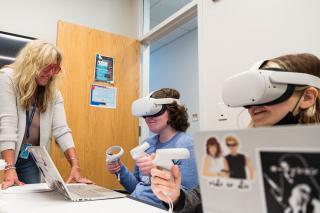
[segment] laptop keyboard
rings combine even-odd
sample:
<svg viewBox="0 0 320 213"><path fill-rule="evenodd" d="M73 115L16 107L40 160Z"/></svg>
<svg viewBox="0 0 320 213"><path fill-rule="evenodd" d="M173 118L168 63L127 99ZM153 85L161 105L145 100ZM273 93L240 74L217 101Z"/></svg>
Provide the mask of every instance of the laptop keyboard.
<svg viewBox="0 0 320 213"><path fill-rule="evenodd" d="M69 191L80 196L80 197L87 198L100 197L104 195L105 195L105 193L109 191L111 192L111 190L106 189L98 187L97 187L94 185L80 185L74 184L76 185L70 184L68 187Z"/></svg>

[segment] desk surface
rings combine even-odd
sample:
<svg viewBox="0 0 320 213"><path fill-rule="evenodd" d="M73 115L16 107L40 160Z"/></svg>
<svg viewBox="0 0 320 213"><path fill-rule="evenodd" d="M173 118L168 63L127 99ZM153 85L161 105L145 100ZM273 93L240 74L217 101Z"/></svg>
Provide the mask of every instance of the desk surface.
<svg viewBox="0 0 320 213"><path fill-rule="evenodd" d="M65 213L69 212L80 213L85 213L89 212L96 213L104 213L114 211L121 213L129 211L143 213L164 213L165 211L155 207L127 198L112 199L104 200L80 202L72 202L67 200L61 195L56 192L48 191L46 186L42 184L29 184L31 185L20 186L21 188L17 186L9 188L9 190L0 191L0 213L7 212L14 213L18 212L29 213L54 213L61 212Z"/></svg>

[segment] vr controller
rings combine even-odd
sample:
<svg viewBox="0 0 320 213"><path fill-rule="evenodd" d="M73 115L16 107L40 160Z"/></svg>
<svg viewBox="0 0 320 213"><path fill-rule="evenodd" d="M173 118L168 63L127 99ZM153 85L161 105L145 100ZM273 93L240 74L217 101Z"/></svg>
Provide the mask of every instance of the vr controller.
<svg viewBox="0 0 320 213"><path fill-rule="evenodd" d="M122 147L118 146L113 146L109 148L108 148L106 152L106 161L109 162L114 162L119 160L124 153L124 151ZM118 153L114 154L115 151L118 151Z"/></svg>
<svg viewBox="0 0 320 213"><path fill-rule="evenodd" d="M144 143L136 147L131 150L130 149L130 153L133 159L136 160L140 158L145 156L146 155L145 151L150 147L149 143L145 142Z"/></svg>
<svg viewBox="0 0 320 213"><path fill-rule="evenodd" d="M114 162L119 161L121 157L124 153L124 151L122 147L118 146L113 146L109 148L106 151L106 162L110 163ZM120 182L120 174L118 173L116 173L118 181L119 180ZM118 153L113 153L117 151L118 151Z"/></svg>
<svg viewBox="0 0 320 213"><path fill-rule="evenodd" d="M154 160L153 161L153 165L158 166L166 170L170 171L174 164L173 164L172 160L185 159L191 158L190 157L190 153L188 149L184 148L172 148L170 149L158 149L156 152L156 156ZM165 196L167 197L169 206L169 213L172 213L173 211L173 203L170 197L171 195L171 193L167 191L162 191Z"/></svg>
<svg viewBox="0 0 320 213"><path fill-rule="evenodd" d="M169 149L158 149L156 152L156 156L154 160L153 159L153 164L160 167L170 171L174 164L173 164L172 160L185 159L191 158L190 157L190 153L188 149L184 148L173 148Z"/></svg>

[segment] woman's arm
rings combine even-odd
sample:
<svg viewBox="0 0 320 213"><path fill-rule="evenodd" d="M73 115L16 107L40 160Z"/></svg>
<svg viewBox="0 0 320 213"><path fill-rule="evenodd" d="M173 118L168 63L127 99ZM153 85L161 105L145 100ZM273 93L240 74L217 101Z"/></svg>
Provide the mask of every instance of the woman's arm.
<svg viewBox="0 0 320 213"><path fill-rule="evenodd" d="M11 149L7 150L5 150L1 152L1 154L2 158L6 161L7 165L5 168L4 174L4 178L1 187L1 189L5 189L15 184L19 186L24 185L24 183L20 181L19 180L17 175L15 166L14 161L14 151Z"/></svg>
<svg viewBox="0 0 320 213"><path fill-rule="evenodd" d="M205 156L204 166L203 167L203 175L206 176L215 176L218 174L210 172L210 167L212 166L211 163L210 156L206 155L208 156Z"/></svg>
<svg viewBox="0 0 320 213"><path fill-rule="evenodd" d="M17 109L16 96L13 82L8 73L1 71L0 74L0 128L1 126L0 133L0 152L7 150L15 150L18 137L18 116ZM10 71L5 71L8 72Z"/></svg>
<svg viewBox="0 0 320 213"><path fill-rule="evenodd" d="M245 157L246 162L246 166L248 170L248 176L250 180L253 180L255 177L254 171L251 160L249 159L251 158Z"/></svg>
<svg viewBox="0 0 320 213"><path fill-rule="evenodd" d="M227 161L225 157L223 157L223 161L224 167L222 173L222 175L221 176L225 177L229 177L229 166Z"/></svg>
<svg viewBox="0 0 320 213"><path fill-rule="evenodd" d="M196 188L191 189L187 191L183 191L182 189L180 203L176 203L174 208L175 212L180 213L187 213L191 212L195 213L202 212L202 204L201 200L200 189L198 185Z"/></svg>
<svg viewBox="0 0 320 213"><path fill-rule="evenodd" d="M134 171L134 175L130 172L126 166L122 164L119 172L120 174L120 181L121 185L123 185L128 192L131 193L135 190L137 184L141 181L139 178L139 168L135 165Z"/></svg>
<svg viewBox="0 0 320 213"><path fill-rule="evenodd" d="M14 85L12 80L7 72L14 72L11 70L6 69L6 71L1 71L0 74L0 128L0 150L2 158L6 161L7 165L6 169L4 173L4 180L1 188L4 189L15 184L19 185L23 185L23 183L19 181L15 168L15 150L18 137L17 127L18 125L16 96L14 88Z"/></svg>
<svg viewBox="0 0 320 213"><path fill-rule="evenodd" d="M63 98L60 92L58 90L57 92L55 100L53 107L52 133L60 147L64 152L65 155L71 166L71 170L67 183L74 181L84 183L93 183L92 181L86 178L81 176L79 161L77 157L73 140L71 132L67 124L64 106Z"/></svg>
<svg viewBox="0 0 320 213"><path fill-rule="evenodd" d="M70 148L75 148L70 128L68 127L66 117L63 98L59 90L57 92L55 100L53 107L52 132L52 133L60 147L64 152Z"/></svg>
<svg viewBox="0 0 320 213"><path fill-rule="evenodd" d="M80 169L79 161L76 154L75 148L69 148L69 149L65 151L65 155L68 160L71 167L71 170L70 175L67 181L67 183L69 183L73 181L80 183L86 183L91 184L94 182L86 178L81 176Z"/></svg>

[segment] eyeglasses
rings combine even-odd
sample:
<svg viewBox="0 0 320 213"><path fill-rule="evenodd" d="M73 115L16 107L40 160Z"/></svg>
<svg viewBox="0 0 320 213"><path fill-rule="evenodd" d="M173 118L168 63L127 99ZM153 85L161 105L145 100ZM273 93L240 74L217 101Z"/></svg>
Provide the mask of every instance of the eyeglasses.
<svg viewBox="0 0 320 213"><path fill-rule="evenodd" d="M43 72L47 73L52 72L52 74L56 75L57 74L61 71L61 67L57 64L51 64L49 65L43 69Z"/></svg>
<svg viewBox="0 0 320 213"><path fill-rule="evenodd" d="M235 144L226 144L228 148L229 147L233 147L238 146L238 143L233 143Z"/></svg>

